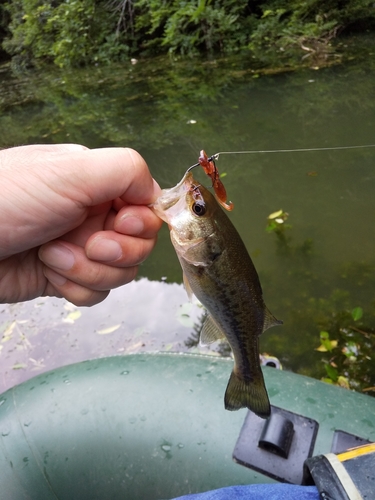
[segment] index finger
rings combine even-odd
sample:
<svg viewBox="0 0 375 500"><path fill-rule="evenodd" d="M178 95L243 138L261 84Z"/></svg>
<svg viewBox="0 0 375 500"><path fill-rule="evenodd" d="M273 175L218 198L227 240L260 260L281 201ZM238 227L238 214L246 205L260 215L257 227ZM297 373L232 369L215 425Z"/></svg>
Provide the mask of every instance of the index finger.
<svg viewBox="0 0 375 500"><path fill-rule="evenodd" d="M129 148L102 148L65 154L71 156L71 167L69 171L69 178L66 179L71 197L71 188L75 187L76 201L86 206L94 206L121 197L127 204L147 205L153 202L160 192L160 188L153 179L146 163L142 156L134 150ZM63 173L60 169L59 174L61 187L61 177Z"/></svg>

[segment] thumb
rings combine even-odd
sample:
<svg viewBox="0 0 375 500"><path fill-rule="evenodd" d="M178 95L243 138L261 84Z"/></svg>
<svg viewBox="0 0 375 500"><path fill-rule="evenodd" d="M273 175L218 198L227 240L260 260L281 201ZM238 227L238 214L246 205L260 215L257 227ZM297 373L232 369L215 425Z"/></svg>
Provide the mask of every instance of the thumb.
<svg viewBox="0 0 375 500"><path fill-rule="evenodd" d="M36 145L18 147L0 151L0 182L1 188L0 209L0 225L3 231L0 240L0 258L20 252L59 237L80 225L86 218L91 207L113 201L120 198L127 204L147 205L153 202L161 190L153 180L144 159L135 150L124 148L110 148L90 150L78 145Z"/></svg>
<svg viewBox="0 0 375 500"><path fill-rule="evenodd" d="M120 197L129 204L149 204L153 202L160 192L160 188L153 180L146 163L142 156L134 150L129 148L102 148L102 149L67 151L62 153L64 170L59 169L59 189L67 189L67 195L72 199L72 187L77 202L87 207L97 205Z"/></svg>

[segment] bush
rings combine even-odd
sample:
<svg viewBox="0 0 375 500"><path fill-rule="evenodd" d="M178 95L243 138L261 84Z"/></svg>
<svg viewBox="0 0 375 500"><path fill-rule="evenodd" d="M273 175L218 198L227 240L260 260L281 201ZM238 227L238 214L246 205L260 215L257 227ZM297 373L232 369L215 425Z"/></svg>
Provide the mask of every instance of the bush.
<svg viewBox="0 0 375 500"><path fill-rule="evenodd" d="M181 2L175 0L169 5L169 14L161 17L157 7L158 1L154 2L154 8L151 12L151 22L154 29L164 32L160 43L171 52L192 55L200 53L227 52L238 50L246 45L249 39L249 32L247 28L246 14L247 2L233 0L221 1L199 0L197 4L189 1ZM143 4L149 3L143 0Z"/></svg>
<svg viewBox="0 0 375 500"><path fill-rule="evenodd" d="M251 50L260 60L269 55L298 56L328 57L331 51L330 42L340 30L353 29L357 26L375 27L375 11L372 0L312 0L308 2L283 0L270 0L260 4L252 0L110 0L106 1L88 0L10 0L4 7L0 0L1 13L7 13L2 19L3 24L10 21L3 29L3 35L8 31L2 47L13 57L15 63L21 66L27 66L39 60L53 61L60 66L78 66L88 64L110 62L142 54L153 55L163 52L193 56L199 54L227 53L244 49Z"/></svg>
<svg viewBox="0 0 375 500"><path fill-rule="evenodd" d="M317 60L328 57L332 54L331 40L336 37L337 33L367 23L368 27L373 27L375 19L375 9L371 0L315 0L308 2L303 2L296 0L292 2L275 0L261 5L262 14L252 35L249 47L259 58L261 53L265 54L275 52L301 55L302 50L307 58L311 56Z"/></svg>
<svg viewBox="0 0 375 500"><path fill-rule="evenodd" d="M6 6L12 18L9 28L13 36L4 41L4 48L15 57L18 62L27 65L39 60L51 60L60 66L78 66L117 59L128 52L126 44L121 43L120 38L113 30L114 20L113 13L109 12L105 5L94 0L74 0L62 2L42 2L38 0L16 0Z"/></svg>

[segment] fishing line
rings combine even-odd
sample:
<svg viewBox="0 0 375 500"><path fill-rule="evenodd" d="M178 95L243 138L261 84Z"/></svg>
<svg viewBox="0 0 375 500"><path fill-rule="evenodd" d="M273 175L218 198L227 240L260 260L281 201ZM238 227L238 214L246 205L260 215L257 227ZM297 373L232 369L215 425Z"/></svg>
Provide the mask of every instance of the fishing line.
<svg viewBox="0 0 375 500"><path fill-rule="evenodd" d="M212 155L208 158L208 161L218 160L220 155L243 154L259 154L282 153L309 152L334 151L343 150L360 149L371 148L375 148L375 144L368 145L356 145L348 146L326 147L309 148L289 149L263 150L256 150L234 151L224 151L216 153ZM201 164L197 163L188 168L187 172L200 165Z"/></svg>
<svg viewBox="0 0 375 500"><path fill-rule="evenodd" d="M267 150L259 150L237 151L227 151L219 152L211 156L208 160L217 160L220 155L227 154L254 154L277 153L283 153L306 152L311 152L344 150L355 149L371 148L375 148L375 144L368 145L357 145L349 146L327 147L311 148L289 149Z"/></svg>

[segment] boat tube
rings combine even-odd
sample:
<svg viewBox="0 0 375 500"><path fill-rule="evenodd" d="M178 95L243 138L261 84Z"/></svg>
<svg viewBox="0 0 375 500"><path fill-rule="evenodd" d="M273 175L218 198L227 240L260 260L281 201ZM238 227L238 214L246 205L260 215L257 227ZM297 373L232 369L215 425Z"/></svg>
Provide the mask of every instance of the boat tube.
<svg viewBox="0 0 375 500"><path fill-rule="evenodd" d="M1 494L4 500L34 499L38 500L163 499L235 485L276 482L268 473L244 466L239 460L233 460L234 449L238 449L240 436L252 415L246 409L231 413L224 410L223 398L233 361L207 355L163 354L140 354L97 359L66 366L39 375L7 391L0 396L0 458ZM306 418L316 423L308 453L318 455L330 452L339 432L368 441L375 441L375 399L303 376L264 366L265 380L272 406ZM269 426L263 433L263 441L279 433ZM266 421L255 416L258 425ZM281 418L283 427L289 428Z"/></svg>

